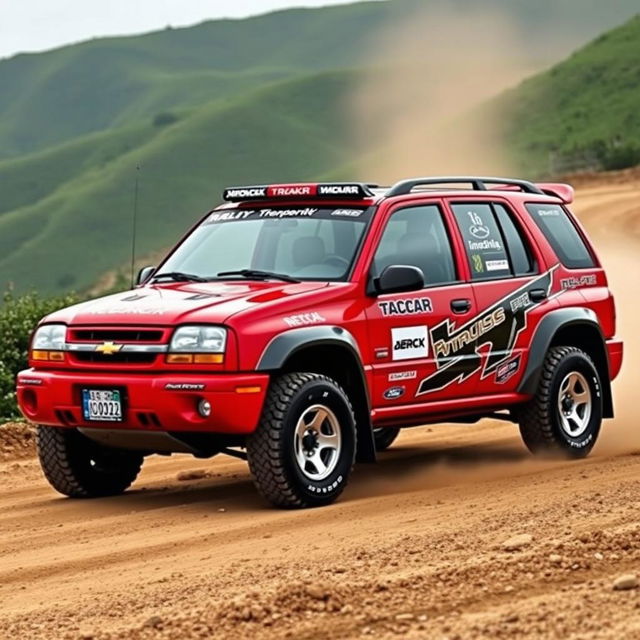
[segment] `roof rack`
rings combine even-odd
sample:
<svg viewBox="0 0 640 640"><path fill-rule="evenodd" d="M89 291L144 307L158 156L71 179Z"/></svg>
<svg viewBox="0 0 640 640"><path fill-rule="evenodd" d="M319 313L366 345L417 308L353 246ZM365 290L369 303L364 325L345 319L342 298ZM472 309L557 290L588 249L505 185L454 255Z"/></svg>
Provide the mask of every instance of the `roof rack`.
<svg viewBox="0 0 640 640"><path fill-rule="evenodd" d="M536 185L528 181L515 179L494 177L460 176L454 176L452 177L433 177L404 180L396 184L387 192L386 196L390 197L409 194L417 187L433 185L454 184L471 184L474 191L484 191L488 190L487 184L515 186L520 187L523 192L541 195L545 193Z"/></svg>

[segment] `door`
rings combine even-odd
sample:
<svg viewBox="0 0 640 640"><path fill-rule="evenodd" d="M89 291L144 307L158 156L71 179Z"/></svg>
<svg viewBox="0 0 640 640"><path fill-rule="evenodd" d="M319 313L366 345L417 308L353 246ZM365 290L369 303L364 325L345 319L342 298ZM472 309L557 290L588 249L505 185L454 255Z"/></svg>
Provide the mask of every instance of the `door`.
<svg viewBox="0 0 640 640"><path fill-rule="evenodd" d="M484 395L514 392L522 377L533 330L544 313L558 302L549 298L553 273L540 269L541 258L517 217L506 203L494 202L451 202L450 206L462 235L473 284L473 294L479 309L481 322L477 332L477 351L482 359L477 378L476 395Z"/></svg>
<svg viewBox="0 0 640 640"><path fill-rule="evenodd" d="M470 332L457 330L477 313L471 285L461 281L448 223L438 202L399 208L390 213L374 256L370 271L375 276L391 265L408 265L418 267L424 274L425 286L422 290L406 293L384 294L371 298L366 313L372 352L370 356L374 379L372 401L375 408L422 403L471 395L466 358L475 355L475 338Z"/></svg>

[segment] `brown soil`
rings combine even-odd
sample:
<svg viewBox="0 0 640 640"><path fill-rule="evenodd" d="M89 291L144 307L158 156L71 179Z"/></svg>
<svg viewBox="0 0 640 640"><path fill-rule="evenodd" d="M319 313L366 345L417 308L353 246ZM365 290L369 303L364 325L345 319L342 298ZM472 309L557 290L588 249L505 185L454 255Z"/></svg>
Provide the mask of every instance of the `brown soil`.
<svg viewBox="0 0 640 640"><path fill-rule="evenodd" d="M254 491L245 464L231 459L198 461L183 457L149 459L133 490L118 498L78 501L60 498L46 484L33 457L23 458L30 436L0 466L0 637L125 639L393 637L424 638L640 638L640 591L632 577L612 588L619 576L640 573L640 526L637 497L640 490L640 432L637 428L633 373L637 357L634 336L637 265L634 236L640 228L640 183L615 181L582 187L576 208L591 231L598 234L618 298L621 328L629 347L626 369L616 387L618 418L606 424L592 457L579 462L534 460L526 453L514 426L489 422L469 427L447 425L407 430L376 466L358 466L342 499L329 508L305 511L280 511L267 508ZM0 451L5 451L3 437L25 427L0 428ZM615 227L625 229L625 244L610 231Z"/></svg>

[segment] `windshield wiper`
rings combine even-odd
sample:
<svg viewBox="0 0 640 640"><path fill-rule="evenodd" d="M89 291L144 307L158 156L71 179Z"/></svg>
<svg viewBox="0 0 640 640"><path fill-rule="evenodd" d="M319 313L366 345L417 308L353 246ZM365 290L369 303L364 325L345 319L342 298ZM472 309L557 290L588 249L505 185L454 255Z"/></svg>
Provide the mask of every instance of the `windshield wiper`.
<svg viewBox="0 0 640 640"><path fill-rule="evenodd" d="M270 279L274 279L292 283L298 283L301 281L288 275L267 271L251 269L240 269L242 270L237 270L221 272L216 275L219 277L236 276L240 276L247 279L265 280Z"/></svg>
<svg viewBox="0 0 640 640"><path fill-rule="evenodd" d="M160 279L168 279L179 282L207 282L210 280L208 279L197 275L180 272L167 272L161 273L152 276L152 281Z"/></svg>

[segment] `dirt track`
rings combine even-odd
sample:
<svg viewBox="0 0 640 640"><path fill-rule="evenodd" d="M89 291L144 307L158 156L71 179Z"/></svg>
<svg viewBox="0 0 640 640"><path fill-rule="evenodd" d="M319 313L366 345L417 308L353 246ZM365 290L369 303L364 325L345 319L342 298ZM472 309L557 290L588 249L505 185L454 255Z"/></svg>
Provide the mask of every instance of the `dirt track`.
<svg viewBox="0 0 640 640"><path fill-rule="evenodd" d="M490 422L472 427L446 426L408 430L375 467L358 467L342 500L332 507L310 511L285 512L268 509L255 494L244 463L227 459L196 461L189 458L149 459L133 491L119 498L85 501L62 500L46 485L33 458L7 455L0 465L0 638L57 638L360 637L473 638L477 637L640 638L640 589L612 590L613 581L623 574L640 572L640 522L637 515L640 486L640 431L636 426L632 382L636 347L632 346L618 390L619 418L607 425L593 456L582 462L539 462L528 457L514 427ZM622 229L628 237L640 233L640 183L617 180L583 188L576 208L591 230L608 239L604 254L613 272L622 324L633 328L637 283L629 282L639 260L623 252L611 229ZM505 550L504 542L521 533L532 537L516 550ZM205 477L183 480L179 473L205 469Z"/></svg>

